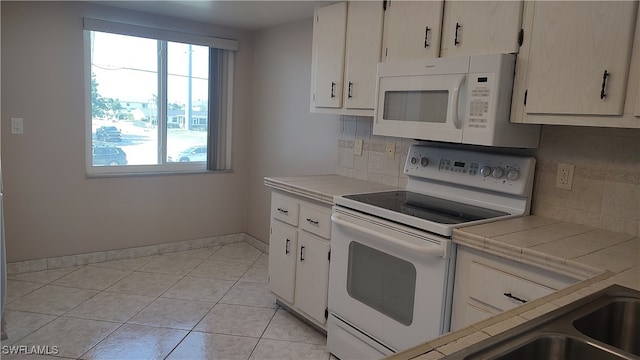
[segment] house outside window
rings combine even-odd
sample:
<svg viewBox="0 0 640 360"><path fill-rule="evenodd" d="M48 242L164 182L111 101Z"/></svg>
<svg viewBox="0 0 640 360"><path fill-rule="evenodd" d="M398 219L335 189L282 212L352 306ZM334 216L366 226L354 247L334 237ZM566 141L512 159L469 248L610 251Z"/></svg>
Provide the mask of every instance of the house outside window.
<svg viewBox="0 0 640 360"><path fill-rule="evenodd" d="M174 32L100 20L85 18L86 75L87 79L87 174L91 176L212 171L231 170L230 153L234 50L238 46L235 41ZM118 161L107 161L96 158L95 153L104 153L106 149L117 149ZM197 148L198 156L180 156Z"/></svg>

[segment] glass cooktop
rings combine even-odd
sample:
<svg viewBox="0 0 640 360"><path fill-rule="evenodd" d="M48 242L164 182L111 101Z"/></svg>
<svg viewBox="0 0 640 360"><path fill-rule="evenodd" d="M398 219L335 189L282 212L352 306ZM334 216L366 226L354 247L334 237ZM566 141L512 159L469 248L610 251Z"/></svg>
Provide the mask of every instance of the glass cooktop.
<svg viewBox="0 0 640 360"><path fill-rule="evenodd" d="M345 198L393 211L431 221L443 224L457 224L474 221L509 215L508 213L484 208L425 195L406 191L392 191L390 192L384 192L349 195L342 196Z"/></svg>

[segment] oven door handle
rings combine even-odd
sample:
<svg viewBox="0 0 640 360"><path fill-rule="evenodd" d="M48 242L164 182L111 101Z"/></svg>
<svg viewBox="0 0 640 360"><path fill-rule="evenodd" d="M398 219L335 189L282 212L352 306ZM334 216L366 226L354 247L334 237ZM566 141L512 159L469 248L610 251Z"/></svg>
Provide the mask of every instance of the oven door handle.
<svg viewBox="0 0 640 360"><path fill-rule="evenodd" d="M440 257L445 257L446 255L444 248L440 246L422 246L410 243L366 228L346 221L333 214L331 217L332 222L338 225L352 229L352 230L360 232L372 237L404 247L421 254L426 255Z"/></svg>

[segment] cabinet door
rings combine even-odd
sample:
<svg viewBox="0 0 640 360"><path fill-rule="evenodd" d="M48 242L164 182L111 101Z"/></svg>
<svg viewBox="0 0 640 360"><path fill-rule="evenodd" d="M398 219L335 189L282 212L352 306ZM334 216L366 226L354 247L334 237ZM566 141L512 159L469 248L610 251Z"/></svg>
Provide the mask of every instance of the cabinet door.
<svg viewBox="0 0 640 360"><path fill-rule="evenodd" d="M637 94L638 94L636 98L636 108L635 115L636 117L640 117L640 84L638 87Z"/></svg>
<svg viewBox="0 0 640 360"><path fill-rule="evenodd" d="M440 57L480 54L501 53L517 53L519 49L518 39L521 27L522 19L523 1L446 1L444 5L444 14Z"/></svg>
<svg viewBox="0 0 640 360"><path fill-rule="evenodd" d="M341 108L344 63L347 8L347 2L341 2L316 9L315 13L313 33L313 71L315 78L312 101L316 107Z"/></svg>
<svg viewBox="0 0 640 360"><path fill-rule="evenodd" d="M294 303L294 290L296 270L297 229L285 225L274 221L271 224L271 231L269 243L269 282L270 290L288 302Z"/></svg>
<svg viewBox="0 0 640 360"><path fill-rule="evenodd" d="M636 117L640 117L640 64L637 63L635 64L636 68L636 80L638 84L637 86L635 103L636 105L635 113L634 113ZM640 12L639 14L639 19L640 17ZM640 29L640 26L637 27ZM640 44L640 41L637 42Z"/></svg>
<svg viewBox="0 0 640 360"><path fill-rule="evenodd" d="M476 306L472 304L467 303L464 309L465 313L464 315L465 323L463 324L457 325L456 329L457 329L479 322L488 318L495 314Z"/></svg>
<svg viewBox="0 0 640 360"><path fill-rule="evenodd" d="M559 289L564 288L578 281L572 278L530 265L521 263L460 245L457 252L452 310L451 329L453 331L467 326L492 315L522 304L522 300L533 300Z"/></svg>
<svg viewBox="0 0 640 360"><path fill-rule="evenodd" d="M348 9L347 36L346 45L344 96L346 108L359 109L374 109L377 65L380 60L382 41L383 9L382 2L362 1L349 2Z"/></svg>
<svg viewBox="0 0 640 360"><path fill-rule="evenodd" d="M634 1L613 2L609 1L596 2L590 1L570 2L540 1L534 3L531 39L528 63L528 75L527 98L525 111L530 114L620 115L623 111L638 3Z"/></svg>
<svg viewBox="0 0 640 360"><path fill-rule="evenodd" d="M388 6L385 12L383 40L384 58L386 62L391 61L409 59L421 59L439 56L443 1L401 1L393 0L388 2Z"/></svg>
<svg viewBox="0 0 640 360"><path fill-rule="evenodd" d="M299 235L297 266L296 286L295 291L295 305L300 309L320 323L324 324L326 320L325 315L325 310L327 306L328 281L329 273L329 261L328 257L330 248L329 243L313 235L301 231Z"/></svg>

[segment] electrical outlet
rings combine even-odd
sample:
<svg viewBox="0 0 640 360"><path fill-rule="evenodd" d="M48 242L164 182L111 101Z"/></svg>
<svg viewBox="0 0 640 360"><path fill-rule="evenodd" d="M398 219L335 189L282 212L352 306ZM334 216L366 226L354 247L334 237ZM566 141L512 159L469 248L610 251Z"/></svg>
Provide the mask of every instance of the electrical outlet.
<svg viewBox="0 0 640 360"><path fill-rule="evenodd" d="M394 160L395 158L395 150L396 144L394 143L387 143L386 145L386 149L387 159L390 160Z"/></svg>
<svg viewBox="0 0 640 360"><path fill-rule="evenodd" d="M555 186L560 189L571 190L572 186L574 171L574 164L558 164L558 166Z"/></svg>
<svg viewBox="0 0 640 360"><path fill-rule="evenodd" d="M11 134L24 134L24 125L23 118L11 118Z"/></svg>
<svg viewBox="0 0 640 360"><path fill-rule="evenodd" d="M363 139L356 139L354 146L354 155L357 156L362 156L363 150Z"/></svg>

